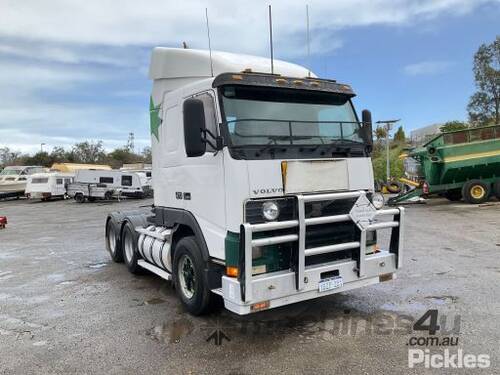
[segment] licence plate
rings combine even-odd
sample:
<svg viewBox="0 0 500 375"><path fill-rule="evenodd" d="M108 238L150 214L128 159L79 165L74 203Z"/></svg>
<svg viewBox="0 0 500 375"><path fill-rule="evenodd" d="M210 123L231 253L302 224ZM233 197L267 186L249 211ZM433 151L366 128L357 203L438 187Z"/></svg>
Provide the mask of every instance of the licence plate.
<svg viewBox="0 0 500 375"><path fill-rule="evenodd" d="M337 276L333 277L321 280L320 281L318 285L319 287L319 292L322 292L342 287L343 285L343 278L340 276Z"/></svg>

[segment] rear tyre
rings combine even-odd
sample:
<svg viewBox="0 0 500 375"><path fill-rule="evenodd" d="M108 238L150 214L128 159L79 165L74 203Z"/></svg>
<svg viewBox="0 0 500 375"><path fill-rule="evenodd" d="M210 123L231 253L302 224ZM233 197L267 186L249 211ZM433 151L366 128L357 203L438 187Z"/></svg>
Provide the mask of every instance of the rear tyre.
<svg viewBox="0 0 500 375"><path fill-rule="evenodd" d="M185 308L193 315L200 315L208 313L213 309L215 300L214 296L208 287L208 282L205 270L206 265L198 245L194 236L183 237L176 245L175 248L173 267L173 280L178 295Z"/></svg>
<svg viewBox="0 0 500 375"><path fill-rule="evenodd" d="M82 193L79 193L75 194L74 198L77 203L84 203L85 199L84 195Z"/></svg>
<svg viewBox="0 0 500 375"><path fill-rule="evenodd" d="M443 195L444 197L450 201L460 201L462 198L462 193L460 189L454 189L452 190L447 190Z"/></svg>
<svg viewBox="0 0 500 375"><path fill-rule="evenodd" d="M111 200L113 196L113 193L110 191L106 191L104 197L105 200Z"/></svg>
<svg viewBox="0 0 500 375"><path fill-rule="evenodd" d="M118 234L117 227L114 222L109 218L106 225L106 246L109 253L113 261L117 263L123 263L123 250L121 246L121 242Z"/></svg>
<svg viewBox="0 0 500 375"><path fill-rule="evenodd" d="M123 257L126 265L129 271L133 274L141 274L143 270L138 264L139 259L137 245L137 238L135 230L130 222L127 221L124 226L122 230L121 238L121 242L123 251Z"/></svg>
<svg viewBox="0 0 500 375"><path fill-rule="evenodd" d="M491 190L490 185L486 184L479 180L470 180L465 183L462 189L462 194L464 199L467 203L474 204L478 204L486 202L490 196Z"/></svg>
<svg viewBox="0 0 500 375"><path fill-rule="evenodd" d="M500 200L500 180L499 180L495 182L493 186L493 192L496 197Z"/></svg>

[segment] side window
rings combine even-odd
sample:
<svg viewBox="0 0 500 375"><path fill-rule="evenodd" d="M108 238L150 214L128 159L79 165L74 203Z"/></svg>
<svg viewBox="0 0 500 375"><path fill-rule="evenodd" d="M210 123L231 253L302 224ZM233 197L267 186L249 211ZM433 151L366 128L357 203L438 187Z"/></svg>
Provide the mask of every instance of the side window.
<svg viewBox="0 0 500 375"><path fill-rule="evenodd" d="M113 184L114 180L113 181L113 177L100 177L99 179L99 183L104 183L104 184L108 183Z"/></svg>
<svg viewBox="0 0 500 375"><path fill-rule="evenodd" d="M121 177L121 185L124 186L132 186L132 176L130 175L125 175Z"/></svg>
<svg viewBox="0 0 500 375"><path fill-rule="evenodd" d="M56 184L59 185L63 184L63 179L62 178L58 178L57 180L56 178Z"/></svg>
<svg viewBox="0 0 500 375"><path fill-rule="evenodd" d="M195 98L200 100L203 102L205 115L206 127L212 134L216 136L218 135L217 130L217 122L215 104L213 97L209 93L204 93L199 95L195 96ZM213 152L216 150L207 143L207 152ZM211 138L212 143L216 143L212 140Z"/></svg>

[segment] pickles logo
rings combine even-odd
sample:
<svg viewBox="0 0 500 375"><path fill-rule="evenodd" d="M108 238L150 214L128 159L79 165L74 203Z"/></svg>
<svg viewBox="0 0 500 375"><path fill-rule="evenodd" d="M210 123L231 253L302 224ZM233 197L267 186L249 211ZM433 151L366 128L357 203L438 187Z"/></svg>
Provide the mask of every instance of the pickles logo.
<svg viewBox="0 0 500 375"><path fill-rule="evenodd" d="M413 368L421 366L428 369L443 368L489 368L491 363L489 354L476 354L464 353L463 349L457 348L456 352L449 349L459 345L460 317L456 315L453 326L453 330L450 331L445 329L446 323L446 316L440 315L441 319L438 320L438 310L432 309L424 313L415 323L413 327L414 331L425 331L428 335L411 336L408 341L407 346L413 347L408 349L408 367Z"/></svg>

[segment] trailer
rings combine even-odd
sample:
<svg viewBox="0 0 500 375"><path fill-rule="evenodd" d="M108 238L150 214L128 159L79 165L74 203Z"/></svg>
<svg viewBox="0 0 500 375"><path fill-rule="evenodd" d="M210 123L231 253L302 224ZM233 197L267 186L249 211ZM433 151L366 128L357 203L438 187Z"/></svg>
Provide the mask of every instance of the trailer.
<svg viewBox="0 0 500 375"><path fill-rule="evenodd" d="M80 203L102 199L109 200L115 197L145 198L145 193L140 178L136 173L117 170L87 170L84 169L76 171L74 182L68 186L68 195Z"/></svg>
<svg viewBox="0 0 500 375"><path fill-rule="evenodd" d="M253 56L185 49L154 48L149 75L153 82L150 110L153 167L154 207L143 211L109 213L105 225L106 246L114 262L123 262L134 275L148 270L173 283L180 300L189 313L196 315L210 311L216 298L222 298L225 308L237 314L247 314L392 280L403 262L404 208L384 209L380 196L374 193L373 170L370 155L373 143L371 113L365 109L360 122L351 100L355 95L350 85L317 77L304 67L275 60L272 73L268 59ZM389 244L384 249L378 241L377 231L388 229L391 233Z"/></svg>
<svg viewBox="0 0 500 375"><path fill-rule="evenodd" d="M73 181L75 176L71 173L65 173L54 171L50 172L33 174L29 179L26 187L25 194L28 199L38 199L45 201L56 198L61 198L63 199L67 197L67 188Z"/></svg>
<svg viewBox="0 0 500 375"><path fill-rule="evenodd" d="M407 191L388 200L388 204L392 205L401 203L417 197L435 194L443 196L451 201L459 201L463 199L466 203L477 204L484 203L490 198L495 196L500 199L500 125L465 129L441 134L420 147L410 151L404 159L405 177L400 180L409 187Z"/></svg>

